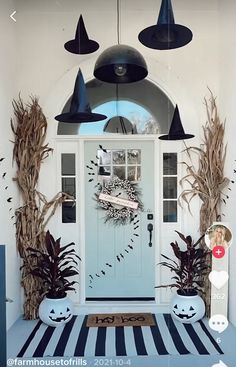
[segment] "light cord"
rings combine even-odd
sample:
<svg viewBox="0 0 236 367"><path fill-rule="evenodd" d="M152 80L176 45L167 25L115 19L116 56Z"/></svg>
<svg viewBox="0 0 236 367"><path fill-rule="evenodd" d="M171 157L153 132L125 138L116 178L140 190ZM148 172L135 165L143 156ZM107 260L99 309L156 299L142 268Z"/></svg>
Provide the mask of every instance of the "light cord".
<svg viewBox="0 0 236 367"><path fill-rule="evenodd" d="M117 0L117 40L119 46L120 43L120 2L121 1Z"/></svg>

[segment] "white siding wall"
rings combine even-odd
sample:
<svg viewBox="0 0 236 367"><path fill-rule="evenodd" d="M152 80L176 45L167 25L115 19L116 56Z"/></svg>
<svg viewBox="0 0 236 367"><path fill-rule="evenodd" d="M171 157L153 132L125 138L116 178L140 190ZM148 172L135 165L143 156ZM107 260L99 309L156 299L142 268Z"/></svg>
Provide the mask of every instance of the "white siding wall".
<svg viewBox="0 0 236 367"><path fill-rule="evenodd" d="M1 207L0 212L0 242L6 245L6 264L7 282L6 286L7 290L7 296L15 301L12 303L7 303L7 328L17 319L20 313L20 292L19 269L19 260L16 249L15 240L15 232L14 219L10 219L14 213L14 209L19 205L18 198L18 193L12 179L14 175L14 170L12 167L12 150L13 144L9 141L12 137L10 125L10 119L12 115L12 99L16 97L18 92L16 69L16 49L15 36L16 24L8 17L14 11L14 5L12 1L8 1L0 0L0 43L1 47L0 68L0 134L0 158L6 158L0 164L0 203ZM7 197L13 197L12 204L7 203ZM2 179L2 173L7 172L4 180ZM5 191L6 185L10 187ZM8 210L14 208L10 211Z"/></svg>
<svg viewBox="0 0 236 367"><path fill-rule="evenodd" d="M19 9L17 26L18 66L19 89L24 97L34 93L38 95L49 120L49 132L48 137L50 144L54 147L54 137L56 129L56 123L53 117L60 112L67 99L73 90L75 76L80 65L86 80L92 78L93 67L99 53L107 47L116 43L116 10L115 1L105 0L100 1L97 9L97 1L71 0L66 2L50 1L20 1L16 2ZM136 47L144 56L148 63L150 79L155 82L166 91L174 103L178 103L185 130L196 134L195 143L198 143L201 124L205 123L205 114L203 99L207 92L207 85L218 95L218 79L219 75L218 64L218 2L214 0L208 2L183 0L174 2L175 21L190 27L193 31L195 37L190 44L183 48L170 51L159 51L148 49L139 43L137 36L142 28L156 22L158 16L160 1L148 0L147 2L128 0L121 2L121 42ZM100 43L101 47L94 55L76 56L65 51L63 47L65 42L73 37L78 18L82 12L89 35ZM51 196L54 192L55 182L53 177L49 188L43 177L56 165L53 157L44 164L42 175L42 190L46 189ZM192 232L197 230L196 222Z"/></svg>

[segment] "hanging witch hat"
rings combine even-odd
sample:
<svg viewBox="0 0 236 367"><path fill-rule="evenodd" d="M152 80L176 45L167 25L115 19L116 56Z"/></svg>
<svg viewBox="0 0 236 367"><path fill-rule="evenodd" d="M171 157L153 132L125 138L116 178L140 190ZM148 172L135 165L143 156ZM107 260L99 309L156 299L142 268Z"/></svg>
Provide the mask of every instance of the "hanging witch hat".
<svg viewBox="0 0 236 367"><path fill-rule="evenodd" d="M69 41L64 44L64 48L69 52L76 54L87 54L95 52L99 47L99 44L95 41L88 38L88 36L84 23L82 15L81 14L77 25L77 27L75 37L75 39Z"/></svg>
<svg viewBox="0 0 236 367"><path fill-rule="evenodd" d="M170 128L168 135L164 135L159 137L159 139L164 140L182 140L189 139L194 137L194 135L190 134L186 134L183 128L180 117L179 112L178 106L176 105Z"/></svg>
<svg viewBox="0 0 236 367"><path fill-rule="evenodd" d="M156 25L149 26L140 32L138 37L140 42L144 45L150 48L162 50L179 48L189 43L192 39L193 35L190 29L182 25L176 24L175 23L171 0L162 0L162 2L159 14L158 20Z"/></svg>
<svg viewBox="0 0 236 367"><path fill-rule="evenodd" d="M73 95L71 100L70 111L56 116L55 118L57 121L69 123L77 123L94 122L106 119L107 116L100 114L92 113L88 100L87 95L86 88L81 70L79 69L75 83Z"/></svg>

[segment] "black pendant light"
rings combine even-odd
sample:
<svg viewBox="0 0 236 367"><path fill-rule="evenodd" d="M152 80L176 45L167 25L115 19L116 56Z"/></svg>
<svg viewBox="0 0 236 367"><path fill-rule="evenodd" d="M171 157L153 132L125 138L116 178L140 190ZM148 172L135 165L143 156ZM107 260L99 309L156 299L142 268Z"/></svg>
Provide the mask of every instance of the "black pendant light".
<svg viewBox="0 0 236 367"><path fill-rule="evenodd" d="M119 0L117 0L117 31L118 45L113 46L106 49L98 58L95 64L94 72L94 76L98 79L105 82L112 83L130 83L142 80L147 76L148 72L146 63L142 55L134 48L120 43L119 27L120 25L119 17L120 11Z"/></svg>
<svg viewBox="0 0 236 367"><path fill-rule="evenodd" d="M75 35L75 39L69 41L64 44L64 48L69 52L75 54L89 54L94 52L99 48L99 44L96 41L89 39L84 23L84 21L82 16L81 14L78 22L76 31Z"/></svg>
<svg viewBox="0 0 236 367"><path fill-rule="evenodd" d="M159 137L159 139L164 140L182 140L189 139L194 137L194 135L190 134L186 134L182 125L181 119L180 118L178 106L176 105L173 117L168 135L163 135Z"/></svg>
<svg viewBox="0 0 236 367"><path fill-rule="evenodd" d="M157 23L156 25L149 26L140 32L138 37L140 42L144 45L149 48L163 50L179 48L184 46L189 43L192 39L193 35L190 29L182 25L176 24L175 23L171 0L162 0L161 6Z"/></svg>
<svg viewBox="0 0 236 367"><path fill-rule="evenodd" d="M79 69L75 83L73 95L71 101L70 109L69 111L56 116L55 118L57 121L69 123L77 123L94 122L103 120L107 118L107 116L101 114L93 113L91 110L87 96L86 86L85 85L83 76L81 70Z"/></svg>

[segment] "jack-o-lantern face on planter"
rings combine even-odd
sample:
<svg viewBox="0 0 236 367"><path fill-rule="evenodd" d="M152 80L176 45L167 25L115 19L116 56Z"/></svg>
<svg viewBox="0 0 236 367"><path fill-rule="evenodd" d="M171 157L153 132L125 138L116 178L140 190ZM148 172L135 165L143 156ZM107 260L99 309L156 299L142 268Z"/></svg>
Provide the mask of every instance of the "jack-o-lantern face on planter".
<svg viewBox="0 0 236 367"><path fill-rule="evenodd" d="M59 314L56 314L56 312L53 308L50 312L49 315L50 320L54 321L52 322L61 323L62 321L66 321L72 316L70 308L69 309L67 306L66 311L62 310L59 310Z"/></svg>
<svg viewBox="0 0 236 367"><path fill-rule="evenodd" d="M190 310L181 309L180 311L178 308L178 304L176 304L173 308L173 310L172 310L175 315L179 318L184 320L185 318L187 321L189 320L195 316L196 314L196 313L193 307L191 305L189 309Z"/></svg>
<svg viewBox="0 0 236 367"><path fill-rule="evenodd" d="M177 293L173 298L171 304L171 312L173 317L177 320L183 323L193 323L199 320L204 317L205 311L205 306L204 302L201 297L196 293L198 292L194 292L190 295L184 295L179 292L177 292Z"/></svg>
<svg viewBox="0 0 236 367"><path fill-rule="evenodd" d="M71 300L67 297L55 299L48 298L46 297L41 303L39 307L39 316L41 320L45 323L50 326L54 326L54 327L62 325L70 321L73 315L73 306Z"/></svg>

